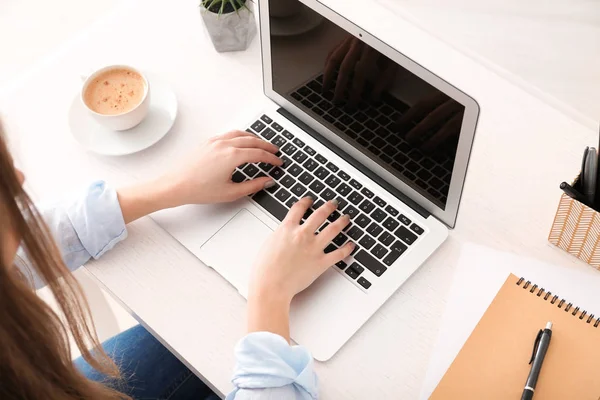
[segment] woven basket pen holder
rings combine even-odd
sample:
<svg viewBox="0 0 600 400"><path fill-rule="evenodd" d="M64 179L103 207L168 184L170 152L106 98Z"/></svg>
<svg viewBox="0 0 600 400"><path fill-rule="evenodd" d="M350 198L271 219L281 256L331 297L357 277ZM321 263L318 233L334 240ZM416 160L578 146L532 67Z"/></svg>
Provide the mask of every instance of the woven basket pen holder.
<svg viewBox="0 0 600 400"><path fill-rule="evenodd" d="M564 193L562 193L554 221L548 238L549 242L562 249L597 269L600 269L600 213L586 205L572 198ZM572 186L581 192L581 186L577 177Z"/></svg>

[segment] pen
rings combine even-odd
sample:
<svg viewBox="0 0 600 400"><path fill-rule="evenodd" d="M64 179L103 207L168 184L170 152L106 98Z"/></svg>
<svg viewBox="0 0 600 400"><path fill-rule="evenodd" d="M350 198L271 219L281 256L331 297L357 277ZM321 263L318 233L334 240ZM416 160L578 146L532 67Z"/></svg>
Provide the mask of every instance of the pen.
<svg viewBox="0 0 600 400"><path fill-rule="evenodd" d="M587 205L587 200L586 196L585 196L575 189L569 184L566 182L562 182L560 185L560 189L564 191L565 195L566 194L575 200Z"/></svg>
<svg viewBox="0 0 600 400"><path fill-rule="evenodd" d="M542 366L543 361L549 346L552 334L552 322L548 322L544 330L540 330L537 335L534 344L533 352L529 364L532 364L531 369L526 381L521 400L532 400L537 382Z"/></svg>
<svg viewBox="0 0 600 400"><path fill-rule="evenodd" d="M595 201L593 205L592 203L592 206L595 210L597 207L598 209L597 204L600 200L600 162L598 162L598 168L596 176L597 181L596 184L596 188ZM600 131L599 134L599 145L598 149L600 152Z"/></svg>
<svg viewBox="0 0 600 400"><path fill-rule="evenodd" d="M581 187L583 187L583 183L585 178L585 171L586 161L588 153L589 147L586 147L583 154L582 161L581 169L579 177L579 182L581 183Z"/></svg>
<svg viewBox="0 0 600 400"><path fill-rule="evenodd" d="M583 193L588 200L588 204L592 205L594 203L594 199L596 190L597 171L598 159L598 155L594 147L590 147L588 150L586 159L585 164L585 170L583 184Z"/></svg>

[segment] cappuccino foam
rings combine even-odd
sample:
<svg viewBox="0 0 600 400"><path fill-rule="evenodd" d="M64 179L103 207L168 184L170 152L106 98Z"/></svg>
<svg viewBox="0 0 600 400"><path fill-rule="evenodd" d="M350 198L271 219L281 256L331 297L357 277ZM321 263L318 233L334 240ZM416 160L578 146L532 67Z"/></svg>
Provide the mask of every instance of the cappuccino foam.
<svg viewBox="0 0 600 400"><path fill-rule="evenodd" d="M84 93L84 101L90 109L100 114L109 115L121 114L129 111L134 108L142 101L146 89L144 80L140 74L134 71L123 68L114 68L106 71L98 75L94 80L90 82Z"/></svg>

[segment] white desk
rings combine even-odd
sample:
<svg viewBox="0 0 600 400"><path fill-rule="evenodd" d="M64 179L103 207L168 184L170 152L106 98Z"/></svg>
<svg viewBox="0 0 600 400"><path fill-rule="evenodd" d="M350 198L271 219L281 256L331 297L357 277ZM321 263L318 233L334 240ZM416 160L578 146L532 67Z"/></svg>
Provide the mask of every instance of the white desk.
<svg viewBox="0 0 600 400"><path fill-rule="evenodd" d="M256 39L246 53L216 54L206 35L194 0L170 2L132 0L125 3L120 12L90 29L61 54L7 92L0 93L0 107L7 121L11 141L18 147L17 158L28 177L29 183L38 196L52 195L101 177L116 185L156 175L205 137L221 132L234 111L249 117L260 109L262 97L259 45ZM372 318L330 362L316 364L323 399L417 398L444 307L444 300L462 244L472 242L578 268L589 268L545 242L559 198L558 183L575 175L582 147L597 142L596 134L414 26L396 18L375 4L366 8L361 0L326 0L326 5L341 11L373 34L387 37L388 43L402 49L407 55L475 97L482 110L457 226L446 243ZM229 392L233 345L244 333L245 302L230 285L196 259L151 220L146 218L130 226L130 238L101 260L86 267L124 305L219 392ZM115 61L125 62L160 73L171 82L179 98L180 115L171 133L154 147L139 154L118 158L101 157L83 151L71 137L65 113L80 84L78 74L95 66Z"/></svg>

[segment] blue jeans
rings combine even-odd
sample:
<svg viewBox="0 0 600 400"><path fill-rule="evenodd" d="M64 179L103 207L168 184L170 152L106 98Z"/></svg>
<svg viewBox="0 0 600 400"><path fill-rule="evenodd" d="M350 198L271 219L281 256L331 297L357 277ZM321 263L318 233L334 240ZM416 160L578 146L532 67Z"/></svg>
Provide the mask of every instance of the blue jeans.
<svg viewBox="0 0 600 400"><path fill-rule="evenodd" d="M218 400L219 398L209 388L147 331L140 324L108 340L102 344L105 351L115 362L121 371L122 379L115 381L96 371L81 357L74 361L75 366L89 379L103 383L137 400L184 400L193 399Z"/></svg>

